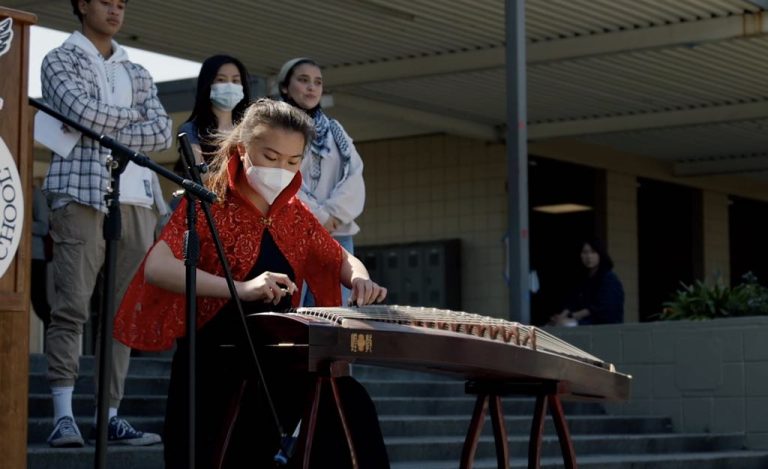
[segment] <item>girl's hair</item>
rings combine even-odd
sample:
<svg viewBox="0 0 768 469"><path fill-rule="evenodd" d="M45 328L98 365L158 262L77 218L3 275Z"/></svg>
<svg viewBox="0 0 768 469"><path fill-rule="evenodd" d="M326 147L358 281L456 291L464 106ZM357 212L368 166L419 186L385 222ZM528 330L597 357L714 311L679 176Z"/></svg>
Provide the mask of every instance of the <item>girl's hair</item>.
<svg viewBox="0 0 768 469"><path fill-rule="evenodd" d="M599 273L607 272L613 269L614 264L603 242L597 237L585 238L580 245L582 250L585 245L589 245L599 256L599 263L597 271Z"/></svg>
<svg viewBox="0 0 768 469"><path fill-rule="evenodd" d="M250 105L246 110L242 119L231 132L219 136L217 143L217 150L210 164L210 176L206 183L209 189L216 193L220 201L224 200L229 183L227 170L230 158L238 158L237 145L241 143L246 145L252 141L254 132L257 126L264 125L274 128L300 132L304 138L305 146L314 138L314 124L311 118L304 112L288 103L262 98Z"/></svg>
<svg viewBox="0 0 768 469"><path fill-rule="evenodd" d="M283 87L287 89L291 78L296 68L301 65L308 64L316 67L321 68L317 62L310 58L303 57L292 59L284 63L277 76L277 92L282 99L287 101L293 103L292 99L288 96L287 92L283 92Z"/></svg>
<svg viewBox="0 0 768 469"><path fill-rule="evenodd" d="M221 66L231 63L237 67L240 73L244 96L243 100L235 106L232 112L233 123L237 124L242 118L244 112L250 103L250 94L248 73L244 65L236 58L226 55L216 55L206 59L203 63L197 81L195 101L192 112L185 122L194 121L199 133L204 159L208 160L216 150L215 142L217 133L218 125L216 117L213 113L210 97L211 87Z"/></svg>

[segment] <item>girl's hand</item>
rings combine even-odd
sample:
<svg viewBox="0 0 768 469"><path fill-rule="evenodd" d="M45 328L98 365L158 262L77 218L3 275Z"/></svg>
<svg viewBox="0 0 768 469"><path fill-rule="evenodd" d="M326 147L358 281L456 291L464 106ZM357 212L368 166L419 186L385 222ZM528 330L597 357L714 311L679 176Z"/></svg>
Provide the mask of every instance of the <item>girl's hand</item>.
<svg viewBox="0 0 768 469"><path fill-rule="evenodd" d="M260 301L277 305L285 295L291 295L297 290L297 286L293 283L287 275L267 271L252 279L237 283L237 290L238 294L243 301Z"/></svg>
<svg viewBox="0 0 768 469"><path fill-rule="evenodd" d="M565 309L560 313L550 316L550 319L548 325L561 325L564 320L568 319L569 310Z"/></svg>
<svg viewBox="0 0 768 469"><path fill-rule="evenodd" d="M350 299L350 304L353 305L362 306L370 304L374 302L381 303L385 298L387 293L387 289L379 285L367 278L359 278L352 278L352 285Z"/></svg>

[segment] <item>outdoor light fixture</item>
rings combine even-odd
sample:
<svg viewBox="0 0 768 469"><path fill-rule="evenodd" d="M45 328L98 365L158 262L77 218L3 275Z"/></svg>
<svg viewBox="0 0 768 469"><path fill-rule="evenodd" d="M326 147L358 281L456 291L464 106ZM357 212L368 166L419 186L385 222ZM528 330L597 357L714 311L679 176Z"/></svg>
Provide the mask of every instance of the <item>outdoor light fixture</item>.
<svg viewBox="0 0 768 469"><path fill-rule="evenodd" d="M544 205L533 207L533 210L536 211L551 214L562 214L580 212L592 210L592 207L578 204L570 203L565 203L561 204Z"/></svg>

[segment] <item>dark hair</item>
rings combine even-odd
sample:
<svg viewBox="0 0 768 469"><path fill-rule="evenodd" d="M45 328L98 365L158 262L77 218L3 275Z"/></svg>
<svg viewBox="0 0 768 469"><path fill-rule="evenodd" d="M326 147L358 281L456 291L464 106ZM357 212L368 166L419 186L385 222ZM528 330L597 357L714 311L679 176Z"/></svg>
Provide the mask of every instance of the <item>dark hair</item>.
<svg viewBox="0 0 768 469"><path fill-rule="evenodd" d="M78 17L78 19L82 24L83 18L83 17L80 11L79 10L79 0L71 0L71 4L73 9L73 14ZM84 0L88 3L90 3L90 0ZM124 0L124 1L127 5L128 0Z"/></svg>
<svg viewBox="0 0 768 469"><path fill-rule="evenodd" d="M264 98L260 98L247 108L242 119L231 132L220 137L217 143L218 148L211 163L211 175L205 184L216 193L220 201L224 201L228 185L228 178L227 169L230 159L237 156L237 144L250 142L253 138L254 129L261 124L276 128L299 132L304 136L305 146L314 138L314 122L305 112L287 103Z"/></svg>
<svg viewBox="0 0 768 469"><path fill-rule="evenodd" d="M82 23L83 19L82 13L79 10L79 0L71 0L71 3L73 10L74 15L76 15L79 21ZM90 2L90 0L85 0L86 2Z"/></svg>
<svg viewBox="0 0 768 469"><path fill-rule="evenodd" d="M597 237L591 237L583 240L580 246L582 250L585 245L589 245L599 256L599 263L597 271L599 273L603 273L612 270L614 266L612 259L608 253L604 243Z"/></svg>
<svg viewBox="0 0 768 469"><path fill-rule="evenodd" d="M233 124L238 124L250 102L250 94L248 73L242 62L235 58L228 55L216 55L206 59L203 63L198 76L194 106L190 115L184 123L194 121L199 134L202 152L207 161L216 150L215 142L218 126L217 119L213 112L210 98L211 86L221 66L231 63L237 67L241 76L244 96L243 100L236 105L232 112Z"/></svg>
<svg viewBox="0 0 768 469"><path fill-rule="evenodd" d="M287 62L283 66L278 76L278 91L282 99L291 103L291 104L295 104L293 101L283 89L284 87L287 89L291 78L296 68L302 65L308 64L316 67L321 68L319 64L314 60L310 58L303 58L296 60L286 70L286 66L290 64L291 61Z"/></svg>

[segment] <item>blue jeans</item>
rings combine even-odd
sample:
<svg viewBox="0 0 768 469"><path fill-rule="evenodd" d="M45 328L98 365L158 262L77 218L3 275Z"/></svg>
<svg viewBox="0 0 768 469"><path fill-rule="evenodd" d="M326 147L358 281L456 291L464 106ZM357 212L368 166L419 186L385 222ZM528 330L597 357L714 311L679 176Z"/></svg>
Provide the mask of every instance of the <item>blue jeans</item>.
<svg viewBox="0 0 768 469"><path fill-rule="evenodd" d="M315 306L315 300L311 292L307 287L306 282L303 287L301 306L306 307L311 307ZM337 236L339 237L334 237L344 249L346 249L350 254L354 254L353 236ZM352 291L340 284L341 292L341 305L346 306Z"/></svg>

